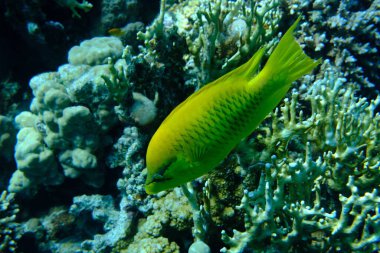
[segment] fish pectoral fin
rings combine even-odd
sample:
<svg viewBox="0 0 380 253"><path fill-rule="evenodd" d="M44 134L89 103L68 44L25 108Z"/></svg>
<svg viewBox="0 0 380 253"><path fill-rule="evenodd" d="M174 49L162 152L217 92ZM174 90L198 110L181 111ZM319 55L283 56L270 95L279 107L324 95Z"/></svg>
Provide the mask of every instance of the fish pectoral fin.
<svg viewBox="0 0 380 253"><path fill-rule="evenodd" d="M191 154L191 158L193 162L195 161L199 161L203 159L204 158L206 153L208 152L209 148L208 146L204 145L196 145L192 150Z"/></svg>

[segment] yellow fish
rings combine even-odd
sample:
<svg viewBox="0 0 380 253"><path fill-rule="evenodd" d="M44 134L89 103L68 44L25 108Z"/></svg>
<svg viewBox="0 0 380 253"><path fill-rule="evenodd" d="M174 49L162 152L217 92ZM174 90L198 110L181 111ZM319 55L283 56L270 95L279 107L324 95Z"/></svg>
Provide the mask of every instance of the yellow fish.
<svg viewBox="0 0 380 253"><path fill-rule="evenodd" d="M314 61L305 54L295 39L292 34L300 19L299 17L285 34L269 58L263 69L257 73L261 59L264 53L264 48L259 49L251 59L244 64L205 86L190 96L170 113L152 137L147 150L146 160L148 173L145 186L146 193L152 194L178 186L205 174L217 166L233 149L241 140L249 135L278 104L286 94L290 87L292 82L309 72L319 64L320 60Z"/></svg>
<svg viewBox="0 0 380 253"><path fill-rule="evenodd" d="M125 33L125 29L124 31L123 28L112 28L107 31L109 35L117 37L121 37L121 36L125 35L126 31Z"/></svg>

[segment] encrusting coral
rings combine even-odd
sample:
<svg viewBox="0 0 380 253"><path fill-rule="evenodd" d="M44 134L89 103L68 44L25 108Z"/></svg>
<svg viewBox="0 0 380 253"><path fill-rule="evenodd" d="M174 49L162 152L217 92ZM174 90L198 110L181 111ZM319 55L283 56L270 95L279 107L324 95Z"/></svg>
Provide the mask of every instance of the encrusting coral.
<svg viewBox="0 0 380 253"><path fill-rule="evenodd" d="M79 221L82 217L90 214L93 220L103 224L104 233L95 234L93 238L83 241L81 245L82 250L90 252L103 252L111 248L120 240L124 240L129 233L133 218L134 217L130 213L121 211L114 207L115 204L112 196L108 195L104 196L100 195L94 195L88 196L84 195L82 196L78 196L73 199L73 203L70 208L70 213L76 216ZM123 209L123 200L120 205L120 209ZM85 223L84 228L80 228L81 230L85 230Z"/></svg>
<svg viewBox="0 0 380 253"><path fill-rule="evenodd" d="M133 241L128 247L125 252L148 252L146 253L163 252L167 253L172 252L180 252L178 246L175 242L171 242L166 238L164 236L165 231L174 231L168 236L183 243L184 238L180 235L185 235L188 228L191 222L192 212L187 200L183 196L178 188L159 199L152 200L153 202L153 207L152 214L147 217L145 221L141 221L136 234L133 239Z"/></svg>

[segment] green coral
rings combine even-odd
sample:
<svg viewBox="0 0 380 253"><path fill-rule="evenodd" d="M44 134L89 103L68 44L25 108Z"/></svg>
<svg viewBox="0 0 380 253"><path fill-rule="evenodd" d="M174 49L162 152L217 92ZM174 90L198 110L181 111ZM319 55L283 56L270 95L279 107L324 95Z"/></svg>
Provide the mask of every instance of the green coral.
<svg viewBox="0 0 380 253"><path fill-rule="evenodd" d="M187 37L187 42L190 53L191 61L193 61L197 72L198 79L201 84L206 84L235 67L250 56L262 46L272 40L278 27L278 20L280 17L279 8L279 1L256 1L252 0L248 1L233 1L214 0L212 1L199 1L199 5L195 13L196 17L191 30Z"/></svg>
<svg viewBox="0 0 380 253"><path fill-rule="evenodd" d="M184 38L188 52L182 56L186 61L185 72L187 76L186 84L198 88L222 75L248 59L258 49L269 42L268 49L278 39L275 37L282 14L279 7L281 2L276 0L248 1L238 0L238 1L214 0L209 1L203 0L193 0L173 4L169 7L165 5L165 1L161 1L160 13L158 17L145 33L139 32L138 37L144 40L146 46L155 50L156 53L161 51L156 45L166 37L169 30L175 30L178 35ZM175 43L167 41L168 46Z"/></svg>
<svg viewBox="0 0 380 253"><path fill-rule="evenodd" d="M197 86L204 85L234 68L248 58L262 46L268 43L273 45L281 16L281 12L279 8L280 2L276 0L268 1L244 1L240 0L236 1L213 0L211 1L200 0L198 1L184 2L180 4L172 6L168 11L167 15L174 19L178 28L178 33L186 38L186 42L189 50L189 54L184 56L187 61L186 70L190 76L194 76L196 79Z"/></svg>
<svg viewBox="0 0 380 253"><path fill-rule="evenodd" d="M377 189L380 175L378 156L380 141L379 114L374 112L380 103L380 98L371 101L355 96L352 85L339 76L339 70L326 61L317 80L313 81L310 77L305 77L304 81L309 84L293 91L290 99L286 99L281 107L272 114L271 118L256 131L255 137L250 140L245 150L246 154L240 153L240 161L244 168L254 165L251 169L243 171L245 188L244 195L237 209L244 212L244 230L234 230L232 236L229 231L222 232L222 239L226 245L224 252L243 252L240 250L277 251L295 251L299 250L318 251L372 252L380 249L380 232L377 226L379 222L380 200ZM255 185L247 181L259 176L261 181ZM264 169L261 174L257 168Z"/></svg>
<svg viewBox="0 0 380 253"><path fill-rule="evenodd" d="M101 75L107 87L111 97L116 102L120 105L126 105L131 99L131 84L128 78L127 66L127 62L124 58L119 64L113 64L112 59L108 58L108 63L110 75ZM127 46L124 51L129 53L124 53L123 55L129 56L131 48Z"/></svg>
<svg viewBox="0 0 380 253"><path fill-rule="evenodd" d="M340 69L326 60L317 77L305 76L299 88L293 90L290 95L236 151L236 159L229 159L219 168L223 173L216 172L198 181L205 182L205 187L182 187L192 206L194 224L193 235L197 240L204 241L217 251L215 244L225 245L224 252L265 251L289 251L304 250L325 251L329 249L351 251L377 251L380 237L377 228L379 203L376 188L379 181L379 114L374 113L380 102L380 98L369 101L356 95L355 84L347 82ZM185 37L189 53L184 57L186 64L187 84L198 87L219 76L242 61L266 42L270 49L275 41L274 34L282 17L278 1L199 1L175 3L163 13L162 4L160 17L144 35L145 44L155 56L160 36L172 26L176 28L179 35ZM215 239L216 226L223 230L221 243ZM344 221L356 220L355 211L358 217L355 225ZM243 28L241 33L232 29L239 26ZM238 208L234 205L241 198L241 203ZM353 199L358 200L354 205L350 204Z"/></svg>
<svg viewBox="0 0 380 253"><path fill-rule="evenodd" d="M83 2L79 2L76 0L55 0L59 5L64 6L70 8L70 9L72 12L73 17L80 18L82 18L81 17L77 10L82 10L85 12L87 12L91 10L93 6L91 3L85 0L81 1Z"/></svg>

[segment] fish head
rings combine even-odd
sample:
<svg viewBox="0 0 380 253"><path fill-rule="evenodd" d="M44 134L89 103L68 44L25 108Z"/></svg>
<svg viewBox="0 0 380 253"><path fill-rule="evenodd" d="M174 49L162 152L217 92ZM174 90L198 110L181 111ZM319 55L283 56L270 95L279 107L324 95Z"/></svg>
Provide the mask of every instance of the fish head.
<svg viewBox="0 0 380 253"><path fill-rule="evenodd" d="M145 189L148 194L152 194L179 186L189 181L189 177L193 177L189 173L193 166L188 160L181 156L176 156L164 161L158 166L151 166L148 162L147 167L148 173L145 186Z"/></svg>

